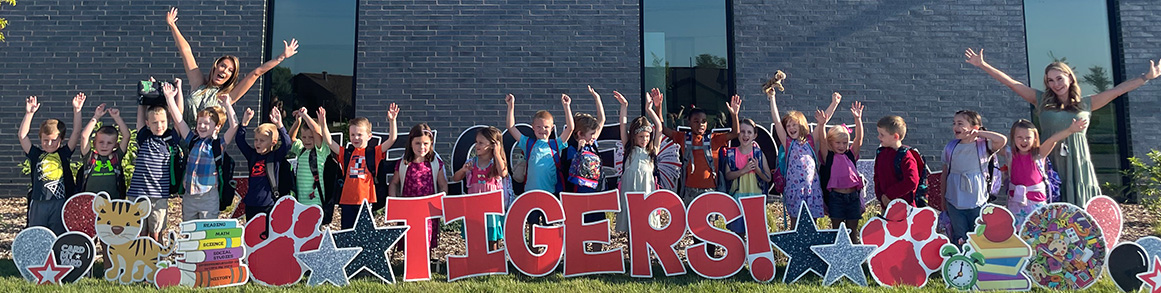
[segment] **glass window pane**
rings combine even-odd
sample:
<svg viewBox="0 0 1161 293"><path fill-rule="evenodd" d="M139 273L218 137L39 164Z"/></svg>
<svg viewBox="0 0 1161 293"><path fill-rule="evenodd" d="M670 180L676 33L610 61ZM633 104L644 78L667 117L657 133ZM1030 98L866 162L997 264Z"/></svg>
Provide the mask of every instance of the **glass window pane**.
<svg viewBox="0 0 1161 293"><path fill-rule="evenodd" d="M666 96L664 108L667 122L672 126L685 124L681 116L692 105L706 110L710 128L729 126L725 104L728 99L733 81L730 74L727 35L727 7L725 1L671 0L644 0L642 10L644 14L643 30L644 42L644 52L643 56L645 89L659 88Z"/></svg>
<svg viewBox="0 0 1161 293"><path fill-rule="evenodd" d="M299 52L292 58L287 59L267 74L268 83L264 101L268 105L281 105L286 112L306 106L312 114L320 106L326 107L330 121L347 121L355 116L353 97L356 31L355 33L357 1L351 0L317 1L297 0L271 0L270 4L272 9L271 38L267 41L270 51L269 60L283 54L283 41L299 40Z"/></svg>

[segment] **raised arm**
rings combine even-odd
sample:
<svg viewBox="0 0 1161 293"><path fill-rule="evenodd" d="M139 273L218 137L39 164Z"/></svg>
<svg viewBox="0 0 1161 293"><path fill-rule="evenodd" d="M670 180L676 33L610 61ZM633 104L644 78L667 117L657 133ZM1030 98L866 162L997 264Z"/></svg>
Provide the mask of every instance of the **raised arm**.
<svg viewBox="0 0 1161 293"><path fill-rule="evenodd" d="M1074 119L1070 127L1054 134L1043 142L1040 147L1040 157L1043 158L1048 157L1057 144L1061 141L1076 133L1080 132L1087 128L1088 124L1088 120L1082 119Z"/></svg>
<svg viewBox="0 0 1161 293"><path fill-rule="evenodd" d="M78 141L76 150L79 150L83 152L88 152L90 147L90 139L92 132L100 118L106 113L106 104L101 104L97 106L92 118L86 123L84 127L81 131L80 137L83 138Z"/></svg>
<svg viewBox="0 0 1161 293"><path fill-rule="evenodd" d="M628 129L630 126L627 119L628 103L624 96L617 91L613 91L613 95L617 100L620 106L619 109L619 120L618 120L620 131L620 139L624 148L631 149L632 142L630 141L632 129ZM645 101L650 101L646 95ZM647 110L652 110L647 107Z"/></svg>
<svg viewBox="0 0 1161 293"><path fill-rule="evenodd" d="M174 101L184 99L182 91L180 88L181 84L181 79L174 80L176 85L167 83L163 83L162 90L165 97L169 115L174 122L175 128L184 139L190 132L189 124L188 126L183 118L183 109Z"/></svg>
<svg viewBox="0 0 1161 293"><path fill-rule="evenodd" d="M25 115L18 130L18 139L23 150L26 154L30 151L32 144L28 136L31 122L35 113L39 109L40 105L35 96L31 96L25 100Z"/></svg>
<svg viewBox="0 0 1161 293"><path fill-rule="evenodd" d="M597 108L596 114L596 118L599 126L594 134L594 138L599 138L602 131L606 122L606 118L602 101L600 96L590 85L588 87L590 94L594 97Z"/></svg>
<svg viewBox="0 0 1161 293"><path fill-rule="evenodd" d="M817 124L813 132L814 143L817 149L818 157L824 157L829 149L829 146L826 142L825 134L826 135L825 127L830 117L822 110L816 110L814 116Z"/></svg>
<svg viewBox="0 0 1161 293"><path fill-rule="evenodd" d="M191 90L205 84L204 76L197 65L192 52L191 47L178 28L176 24L177 18L177 8L173 7L167 14L166 20L169 28L173 36L175 43L182 58ZM179 109L184 105L178 104Z"/></svg>
<svg viewBox="0 0 1161 293"><path fill-rule="evenodd" d="M785 144L787 141L787 136L785 128L782 124L780 120L780 116L776 102L776 93L773 91L767 91L768 99L770 106L771 115L775 128L779 145Z"/></svg>
<svg viewBox="0 0 1161 293"><path fill-rule="evenodd" d="M302 119L303 121L302 115L305 111L305 107L295 111L290 114L294 117L295 121L289 132L290 141L294 141L297 140L298 133L302 124Z"/></svg>
<svg viewBox="0 0 1161 293"><path fill-rule="evenodd" d="M235 134L235 143L242 152L245 155L249 156L256 153L252 146L247 142L245 136L247 128L251 120L255 114L251 108L247 108Z"/></svg>
<svg viewBox="0 0 1161 293"><path fill-rule="evenodd" d="M852 143L850 148L857 158L859 157L859 152L861 147L863 143L864 133L864 128L863 123L861 119L864 107L859 101L855 101L852 105L850 110L852 114L854 121L855 125L854 134L854 140Z"/></svg>
<svg viewBox="0 0 1161 293"><path fill-rule="evenodd" d="M79 127L83 121L81 111L83 107L86 97L84 93L78 93L74 98L72 102L73 110L73 116L72 131L70 134L67 144L70 150L75 150L80 139L81 128Z"/></svg>
<svg viewBox="0 0 1161 293"><path fill-rule="evenodd" d="M562 94L561 99L561 103L565 111L565 116L566 125L564 131L558 135L559 142L567 142L571 136L573 131L575 127L572 110L571 109L571 98L566 94Z"/></svg>
<svg viewBox="0 0 1161 293"><path fill-rule="evenodd" d="M508 93L505 97L505 101L507 105L506 125L509 135L513 137L516 140L520 140L521 134L515 126L514 109L514 95Z"/></svg>
<svg viewBox="0 0 1161 293"><path fill-rule="evenodd" d="M333 153L338 154L340 150L343 150L343 147L333 140L326 117L326 111L324 107L319 107L317 111L318 119L323 134L323 138L327 145Z"/></svg>
<svg viewBox="0 0 1161 293"><path fill-rule="evenodd" d="M969 47L965 52L966 62L983 70L993 78L1009 88L1030 104L1037 105L1037 99L1035 90L1020 82L1012 78L1003 72L993 67L984 60L984 50L980 49L978 53Z"/></svg>
<svg viewBox="0 0 1161 293"><path fill-rule="evenodd" d="M107 111L117 125L121 138L119 144L119 150L127 152L130 140L131 135L131 131L127 124L123 119L120 114L119 109L115 108L109 108Z"/></svg>
<svg viewBox="0 0 1161 293"><path fill-rule="evenodd" d="M978 136L986 139L989 143L989 156L994 154L1000 150L1003 149L1007 142L1007 137L1000 133L992 131L976 131Z"/></svg>
<svg viewBox="0 0 1161 293"><path fill-rule="evenodd" d="M309 115L305 108L300 109L302 118L301 121L309 127L307 128L314 133L314 146L321 146L324 142L323 137L323 133L320 129L320 125L313 119Z"/></svg>
<svg viewBox="0 0 1161 293"><path fill-rule="evenodd" d="M226 114L227 122L227 129L221 140L223 147L229 145L233 140L239 128L239 125L235 110L232 104L228 103L229 97L228 95L219 95L219 104L223 107Z"/></svg>
<svg viewBox="0 0 1161 293"><path fill-rule="evenodd" d="M841 102L842 97L840 93L834 92L832 94L832 98L831 103L826 110L825 114L826 114L828 120L834 117L834 113Z"/></svg>
<svg viewBox="0 0 1161 293"><path fill-rule="evenodd" d="M229 103L236 103L254 84L261 76L278 65L284 60L291 57L297 53L298 43L296 39L292 39L288 44L284 39L284 50L282 54L275 58L262 64L246 75L242 77L230 93L233 98Z"/></svg>
<svg viewBox="0 0 1161 293"><path fill-rule="evenodd" d="M276 148L272 150L279 157L285 156L289 149L290 143L290 138L283 124L283 116L280 109L276 108L272 108L269 115L271 122L277 127L279 136L279 142Z"/></svg>
<svg viewBox="0 0 1161 293"><path fill-rule="evenodd" d="M741 97L735 94L727 104L727 108L730 114L731 124L731 132L724 135L726 139L732 139L737 138L740 132L740 120L739 115L741 107Z"/></svg>
<svg viewBox="0 0 1161 293"><path fill-rule="evenodd" d="M1150 60L1149 70L1141 75L1137 78L1122 82L1115 87L1092 96L1092 111L1095 111L1105 106L1121 95L1145 85L1149 81L1158 77L1161 73L1161 60L1156 62Z"/></svg>
<svg viewBox="0 0 1161 293"><path fill-rule="evenodd" d="M661 119L664 119L664 111L661 109L664 98L659 89L658 88L654 88L645 94L647 94L652 102L652 107L656 107L655 110ZM663 124L658 126L661 130L661 133L666 136L672 137L677 136L678 132L676 129L668 128Z"/></svg>
<svg viewBox="0 0 1161 293"><path fill-rule="evenodd" d="M398 136L397 120L399 111L400 111L398 107L394 102L389 105L389 110L387 113L387 120L390 125L389 128L389 137L381 142L381 145L385 145L386 147L381 148L382 154L382 158L387 158L387 153L390 147L393 146Z"/></svg>
<svg viewBox="0 0 1161 293"><path fill-rule="evenodd" d="M654 125L653 126L655 131L653 135L651 135L651 142L649 146L654 153L660 145L662 138L661 132L664 128L663 123L657 112L653 109L653 100L646 98L646 113L647 115Z"/></svg>

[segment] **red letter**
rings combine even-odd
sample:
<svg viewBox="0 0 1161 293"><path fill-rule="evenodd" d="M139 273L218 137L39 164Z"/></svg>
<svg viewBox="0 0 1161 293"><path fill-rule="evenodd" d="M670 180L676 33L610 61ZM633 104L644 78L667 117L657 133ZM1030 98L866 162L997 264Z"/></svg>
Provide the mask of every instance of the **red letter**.
<svg viewBox="0 0 1161 293"><path fill-rule="evenodd" d="M585 248L585 242L592 242L610 244L608 219L589 224L584 223L583 214L597 212L620 212L618 190L614 190L595 193L561 193L561 199L565 214L565 260L564 277L571 277L594 274L609 273L624 273L624 256L621 248L593 253L588 253Z"/></svg>
<svg viewBox="0 0 1161 293"><path fill-rule="evenodd" d="M689 230L695 237L724 248L724 256L719 259L713 258L707 254L704 247L708 243L699 243L686 248L686 254L693 271L702 277L714 279L718 279L730 277L742 269L745 261L745 246L740 237L731 232L713 226L709 221L709 215L718 214L725 218L725 222L730 222L741 217L741 211L736 201L729 195L718 192L709 192L698 196L690 205L687 213Z"/></svg>
<svg viewBox="0 0 1161 293"><path fill-rule="evenodd" d="M749 271L754 280L761 282L769 282L774 279L775 273L774 256L768 234L766 213L765 206L765 196L751 196L740 199L742 209L746 226L747 238L746 236L747 258L747 262L750 266Z"/></svg>
<svg viewBox="0 0 1161 293"><path fill-rule="evenodd" d="M560 203L552 194L539 190L533 190L525 193L518 197L510 208L505 220L505 245L508 256L516 269L528 276L538 277L547 275L554 271L560 261L563 251L562 247L563 227L558 226L554 227L535 225L532 230L532 245L546 250L540 254L534 254L524 241L524 222L532 210L541 210L545 215L547 223L555 223L564 221L564 215Z"/></svg>
<svg viewBox="0 0 1161 293"><path fill-rule="evenodd" d="M465 255L447 255L448 275L448 281L453 281L464 278L478 276L497 274L507 274L507 268L505 254L502 248L496 251L489 251L486 240L487 234L485 221L486 215L491 214L503 215L503 191L498 190L475 195L443 196L444 216L446 223L462 220L466 236L465 242L466 250Z"/></svg>
<svg viewBox="0 0 1161 293"><path fill-rule="evenodd" d="M683 204L679 197L671 191L662 189L648 194L637 192L626 193L629 226L630 230L629 235L631 262L631 277L652 278L652 263L649 252L652 251L657 257L667 276L681 275L686 273L684 265L678 256L676 246L684 235L686 218ZM656 228L652 227L648 220L650 214L657 209L664 209L669 215L669 224L664 227Z"/></svg>
<svg viewBox="0 0 1161 293"><path fill-rule="evenodd" d="M388 197L386 207L386 222L400 222L411 227L406 233L404 239L405 266L404 273L404 281L418 281L431 279L429 262L431 249L426 234L428 230L435 227L428 227L430 219L442 218L443 214L442 199L444 192L428 196L403 198L399 197ZM438 229L432 233L439 233Z"/></svg>

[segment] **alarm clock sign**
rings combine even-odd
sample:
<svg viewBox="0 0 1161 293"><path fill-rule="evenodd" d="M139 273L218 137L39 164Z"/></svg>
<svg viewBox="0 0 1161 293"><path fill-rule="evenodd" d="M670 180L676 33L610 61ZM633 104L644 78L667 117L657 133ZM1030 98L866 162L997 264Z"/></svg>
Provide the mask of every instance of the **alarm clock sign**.
<svg viewBox="0 0 1161 293"><path fill-rule="evenodd" d="M941 250L941 255L948 257L944 263L942 269L942 274L944 282L951 288L959 290L971 290L975 285L978 280L979 275L978 266L984 264L984 259L982 254L973 250L970 245L965 244L962 253L959 248L951 244L945 244Z"/></svg>

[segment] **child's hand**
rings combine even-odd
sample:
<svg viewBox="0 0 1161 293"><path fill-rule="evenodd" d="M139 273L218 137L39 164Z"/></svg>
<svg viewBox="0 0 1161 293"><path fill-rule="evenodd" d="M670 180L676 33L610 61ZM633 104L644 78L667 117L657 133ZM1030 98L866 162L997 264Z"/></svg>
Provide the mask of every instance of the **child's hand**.
<svg viewBox="0 0 1161 293"><path fill-rule="evenodd" d="M72 101L73 111L75 113L80 112L83 106L86 99L85 93L81 92L74 97Z"/></svg>
<svg viewBox="0 0 1161 293"><path fill-rule="evenodd" d="M106 105L107 104L103 103L97 106L93 116L93 119L98 119L106 113Z"/></svg>
<svg viewBox="0 0 1161 293"><path fill-rule="evenodd" d="M981 67L985 63L983 54L985 50L980 49L978 53L969 47L965 52L965 58L966 58L965 62L977 67Z"/></svg>
<svg viewBox="0 0 1161 293"><path fill-rule="evenodd" d="M326 115L326 111L324 107L319 107L319 110L318 108L317 113L318 117L324 121L325 121Z"/></svg>
<svg viewBox="0 0 1161 293"><path fill-rule="evenodd" d="M227 94L222 94L217 96L220 105L227 105L231 99L231 97L229 93L225 93Z"/></svg>
<svg viewBox="0 0 1161 293"><path fill-rule="evenodd" d="M39 108L40 104L37 100L37 96L30 96L30 97L26 99L26 104L25 106L26 110L26 114L32 114L36 112Z"/></svg>
<svg viewBox="0 0 1161 293"><path fill-rule="evenodd" d="M168 12L166 17L166 21L169 26L176 26L176 21L178 20L177 13L177 9L176 7L172 7L170 11Z"/></svg>
<svg viewBox="0 0 1161 293"><path fill-rule="evenodd" d="M400 111L399 107L394 103L389 104L389 109L387 113L387 121L389 122L393 122L397 120L399 111Z"/></svg>
<svg viewBox="0 0 1161 293"><path fill-rule="evenodd" d="M172 101L176 96L176 92L175 88L172 84L168 83L163 83L162 86L162 91L165 96L167 99L167 101Z"/></svg>
<svg viewBox="0 0 1161 293"><path fill-rule="evenodd" d="M622 107L627 107L628 103L626 99L623 95L616 91L612 91L614 96Z"/></svg>
<svg viewBox="0 0 1161 293"><path fill-rule="evenodd" d="M247 108L244 113L243 120L243 125L248 125L252 118L254 117L255 113L251 108Z"/></svg>
<svg viewBox="0 0 1161 293"><path fill-rule="evenodd" d="M298 49L299 45L297 40L292 38L292 39L288 44L284 39L284 52L279 56L283 59L289 58L296 54Z"/></svg>
<svg viewBox="0 0 1161 293"><path fill-rule="evenodd" d="M176 90L180 93L180 91L182 84L182 80L179 78L175 78L174 82L174 86Z"/></svg>
<svg viewBox="0 0 1161 293"><path fill-rule="evenodd" d="M459 171L460 172L466 172L470 171L471 165L472 164L470 160L463 165Z"/></svg>
<svg viewBox="0 0 1161 293"><path fill-rule="evenodd" d="M821 124L822 123L827 120L827 116L825 112L821 110L816 109L816 111L814 115L816 122Z"/></svg>
<svg viewBox="0 0 1161 293"><path fill-rule="evenodd" d="M756 170L757 170L757 165L756 160L750 159L746 165L745 167L745 171L748 172L752 172Z"/></svg>
<svg viewBox="0 0 1161 293"><path fill-rule="evenodd" d="M590 86L592 85L588 85L588 88L589 92L594 98L599 100L600 99L600 95Z"/></svg>
<svg viewBox="0 0 1161 293"><path fill-rule="evenodd" d="M282 124L282 117L283 117L280 109L276 108L272 108L269 117L272 123L276 125L281 126Z"/></svg>
<svg viewBox="0 0 1161 293"><path fill-rule="evenodd" d="M118 119L120 118L120 114L119 109L115 108L108 108L107 111L110 116L116 119Z"/></svg>
<svg viewBox="0 0 1161 293"><path fill-rule="evenodd" d="M1075 133L1083 131L1087 128L1089 120L1085 119L1073 119L1073 123L1069 126L1069 131Z"/></svg>
<svg viewBox="0 0 1161 293"><path fill-rule="evenodd" d="M850 110L854 119L861 119L862 114L864 107L859 101L855 101L852 105Z"/></svg>
<svg viewBox="0 0 1161 293"><path fill-rule="evenodd" d="M507 94L505 97L505 101L509 110L515 109L514 108L514 102L515 104L514 95L512 94Z"/></svg>
<svg viewBox="0 0 1161 293"><path fill-rule="evenodd" d="M842 97L838 92L834 92L833 94L832 92L832 104L837 104L841 103Z"/></svg>
<svg viewBox="0 0 1161 293"><path fill-rule="evenodd" d="M736 116L740 111L741 105L741 99L738 95L734 95L731 99L727 105L728 109L730 113Z"/></svg>
<svg viewBox="0 0 1161 293"><path fill-rule="evenodd" d="M654 103L655 102L654 100L647 97L645 99L646 106L646 110L649 111L653 111ZM621 105L627 105L627 102L625 102Z"/></svg>
<svg viewBox="0 0 1161 293"><path fill-rule="evenodd" d="M562 106L563 106L566 108L570 107L571 103L571 98L566 94L562 94L561 99Z"/></svg>
<svg viewBox="0 0 1161 293"><path fill-rule="evenodd" d="M305 107L301 107L303 108L298 109L291 113L293 117L294 117L297 119L303 119L306 112L306 111Z"/></svg>
<svg viewBox="0 0 1161 293"><path fill-rule="evenodd" d="M663 96L659 90L658 88L653 88L649 93L649 97L652 98L654 106L655 105L661 105L663 101Z"/></svg>

